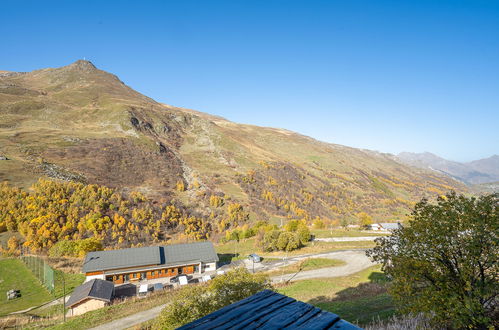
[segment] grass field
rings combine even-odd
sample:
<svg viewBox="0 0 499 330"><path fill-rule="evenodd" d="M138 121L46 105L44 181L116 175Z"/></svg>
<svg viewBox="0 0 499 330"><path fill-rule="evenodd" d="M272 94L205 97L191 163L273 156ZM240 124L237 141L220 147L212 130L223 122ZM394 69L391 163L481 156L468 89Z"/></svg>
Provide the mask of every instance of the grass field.
<svg viewBox="0 0 499 330"><path fill-rule="evenodd" d="M374 266L357 273L349 276L333 278L307 280L297 281L287 285L278 287L278 292L311 304L336 314L348 321L362 326L367 324L376 318L386 319L395 313L394 305L386 290L387 279L380 270L380 266Z"/></svg>
<svg viewBox="0 0 499 330"><path fill-rule="evenodd" d="M70 273L64 273L58 270L55 270L55 286L54 297L63 297L64 287L62 281L62 274L64 274L65 286L66 295L71 292L85 280L85 275L81 273L74 274Z"/></svg>
<svg viewBox="0 0 499 330"><path fill-rule="evenodd" d="M309 258L293 264L289 266L270 272L264 273L269 275L270 277L278 275L285 274L295 273L299 271L303 271L323 268L330 267L334 267L341 266L347 264L344 261L336 259L322 258Z"/></svg>
<svg viewBox="0 0 499 330"><path fill-rule="evenodd" d="M50 294L40 283L24 264L23 262L18 259L0 259L0 291L1 295L0 302L0 316L2 316L12 312L26 309L30 307L39 305L49 301L53 298ZM18 298L7 302L5 292L11 289L20 289L22 296Z"/></svg>

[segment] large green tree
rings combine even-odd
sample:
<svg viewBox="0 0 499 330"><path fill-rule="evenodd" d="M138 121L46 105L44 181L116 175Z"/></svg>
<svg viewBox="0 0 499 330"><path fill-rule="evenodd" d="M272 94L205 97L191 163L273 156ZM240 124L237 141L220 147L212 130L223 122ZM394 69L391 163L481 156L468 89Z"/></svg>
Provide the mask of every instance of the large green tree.
<svg viewBox="0 0 499 330"><path fill-rule="evenodd" d="M477 197L467 197L451 193L439 198L434 204L425 199L416 205L410 221L400 229L395 230L391 236L377 239L376 247L367 252L374 261L383 263L383 271L393 279L390 292L398 303L402 312L426 314L441 325L453 328L469 328L486 329L497 324L498 315L499 271L498 259L499 253L499 221L498 216L499 194Z"/></svg>

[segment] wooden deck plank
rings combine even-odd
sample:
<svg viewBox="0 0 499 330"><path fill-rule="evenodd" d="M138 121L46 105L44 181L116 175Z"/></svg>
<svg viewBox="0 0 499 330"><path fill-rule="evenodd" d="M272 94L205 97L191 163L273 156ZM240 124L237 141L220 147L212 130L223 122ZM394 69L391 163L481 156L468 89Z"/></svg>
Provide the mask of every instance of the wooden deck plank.
<svg viewBox="0 0 499 330"><path fill-rule="evenodd" d="M262 330L269 329L283 328L294 323L299 319L308 315L312 318L314 314L320 313L320 309L314 307L308 304L299 301L295 301L295 302L282 308L281 309L263 317L254 322L257 327Z"/></svg>
<svg viewBox="0 0 499 330"><path fill-rule="evenodd" d="M240 318L236 315L237 316L230 321L232 322L225 324L230 327L226 329L255 329L259 328L255 325L255 321L262 317L266 315L270 315L287 305L294 303L297 300L283 296L286 298L266 306L258 306L253 310L248 310L248 312Z"/></svg>
<svg viewBox="0 0 499 330"><path fill-rule="evenodd" d="M340 317L335 314L326 311L322 311L316 315L312 318L310 318L304 322L294 324L298 327L313 329L328 329L340 320Z"/></svg>
<svg viewBox="0 0 499 330"><path fill-rule="evenodd" d="M264 290L254 295L240 301L227 306L204 317L190 323L179 328L180 329L191 329L202 325L208 323L212 324L212 322L219 323L221 320L226 321L227 315L231 315L232 311L237 310L236 315L242 313L247 310L253 311L256 305L261 305L265 306L270 305L276 302L285 298L285 296L277 297L274 292L269 290Z"/></svg>
<svg viewBox="0 0 499 330"><path fill-rule="evenodd" d="M206 316L181 327L178 329L257 329L268 330L277 328L282 329L342 329L346 330L361 329L341 319L338 315L329 312L323 311L319 308L269 290L264 290L252 296L225 307Z"/></svg>

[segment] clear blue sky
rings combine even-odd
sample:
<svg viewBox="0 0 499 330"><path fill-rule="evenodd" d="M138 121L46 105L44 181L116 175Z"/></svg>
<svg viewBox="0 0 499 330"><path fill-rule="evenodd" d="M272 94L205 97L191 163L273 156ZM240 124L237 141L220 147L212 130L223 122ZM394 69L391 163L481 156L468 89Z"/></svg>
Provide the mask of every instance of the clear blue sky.
<svg viewBox="0 0 499 330"><path fill-rule="evenodd" d="M29 71L40 68L64 66L84 56L100 68L118 75L125 83L158 101L219 115L237 122L291 129L324 141L394 153L402 151L430 151L452 160L466 161L499 154L499 1L462 0L442 1L378 1L374 0L314 1L145 1L40 1L0 0L0 70Z"/></svg>

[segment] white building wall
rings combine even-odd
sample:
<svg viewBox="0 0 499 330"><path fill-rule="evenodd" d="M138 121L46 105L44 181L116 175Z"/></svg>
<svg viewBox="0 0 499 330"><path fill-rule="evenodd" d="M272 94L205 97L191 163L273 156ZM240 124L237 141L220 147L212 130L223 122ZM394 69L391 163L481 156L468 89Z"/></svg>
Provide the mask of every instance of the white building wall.
<svg viewBox="0 0 499 330"><path fill-rule="evenodd" d="M215 271L217 267L216 266L216 262L212 262L214 263L203 263L204 272L205 271Z"/></svg>
<svg viewBox="0 0 499 330"><path fill-rule="evenodd" d="M94 275L86 276L85 282L89 281L93 279L98 279L105 280L105 276L104 274L100 274L98 275Z"/></svg>

